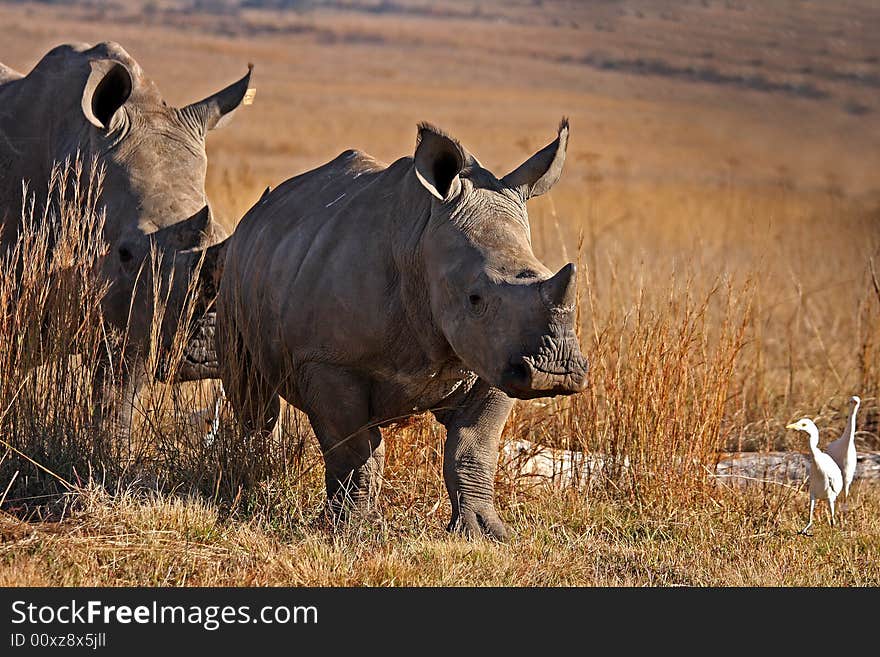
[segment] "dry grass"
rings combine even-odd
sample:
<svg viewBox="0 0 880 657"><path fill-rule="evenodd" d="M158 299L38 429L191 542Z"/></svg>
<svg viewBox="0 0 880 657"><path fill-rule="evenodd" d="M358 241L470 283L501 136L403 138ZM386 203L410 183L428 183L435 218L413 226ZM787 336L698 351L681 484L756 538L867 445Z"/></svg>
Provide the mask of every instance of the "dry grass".
<svg viewBox="0 0 880 657"><path fill-rule="evenodd" d="M144 498L121 494L110 497L102 491L83 491L80 510L63 523L22 523L5 517L0 520L0 585L181 585L440 586L877 586L880 581L878 554L880 500L875 489L858 491L843 529L820 527L813 539L795 536L807 512L803 494L780 493L718 494L713 504L669 509L622 504L557 492L540 494L507 507L503 512L517 534L509 546L451 538L429 519L414 525L411 509L403 519L398 508L383 526L333 535L298 525L280 525L262 516L234 523L219 517L215 507L202 499Z"/></svg>
<svg viewBox="0 0 880 657"><path fill-rule="evenodd" d="M796 537L808 504L804 488L766 484L743 491L721 487L709 474L720 451L804 448L783 425L805 414L818 419L823 444L841 433L848 396L861 395L858 450L880 450L880 106L876 106L877 41L852 22L873 26L877 11L854 1L804 12L785 2L746 11L633 2L624 14L594 3L488 6L508 18L499 22L457 14L454 2L430 17L413 0L410 13L375 13L337 7L278 16L257 11L226 15L150 14L146 27L131 22L129 8L96 17L88 10L3 6L4 62L26 70L46 48L59 41L117 39L136 57L173 103L188 102L239 76L248 60L256 61L257 102L209 140L209 197L230 228L263 189L354 146L388 160L412 152L416 121L430 119L449 129L500 175L548 141L560 114L571 115L573 130L566 171L555 190L530 204L535 252L552 268L570 260L580 264L580 338L591 363L591 390L581 397L518 403L504 436L606 455L600 485L585 490L537 488L503 470L498 479L498 508L517 534L511 546L461 542L441 531L450 512L441 474L442 432L427 415L386 432L387 462L382 500L385 523L332 535L314 524L324 498L321 458L306 420L291 409L264 455L273 477L242 489L253 456L244 450L225 406L219 439L207 445L202 424L185 416L213 403L212 384L151 385L140 397L134 443L117 446L88 425L90 358L58 360L23 378L39 350L19 338L38 335L43 306L15 305L7 275L0 296L5 324L0 327L0 396L3 438L69 482L69 486L8 452L0 462L5 514L0 517L0 584L829 585L880 585L880 496L874 486L862 484L840 531L821 526L814 539ZM828 93L819 99L684 78L686 68L712 67L721 78L758 73L776 84L799 81ZM80 340L100 346L99 317L92 318ZM101 290L70 283L72 289L92 308ZM653 63L654 70L626 71L633 52ZM45 290L48 278L35 269L28 290ZM43 345L45 357L60 353L60 337Z"/></svg>
<svg viewBox="0 0 880 657"><path fill-rule="evenodd" d="M85 167L78 161L56 166L49 184L48 197L53 201L41 211L32 193L22 213L24 227L16 244L0 263L0 446L0 465L5 476L21 479L9 482L6 494L53 493L71 489L68 478L93 467L115 464L121 456L120 448L93 427L94 387L98 359L114 337L102 332L101 301L107 289L94 274L106 250L101 235L104 218L98 208L103 174L94 167Z"/></svg>

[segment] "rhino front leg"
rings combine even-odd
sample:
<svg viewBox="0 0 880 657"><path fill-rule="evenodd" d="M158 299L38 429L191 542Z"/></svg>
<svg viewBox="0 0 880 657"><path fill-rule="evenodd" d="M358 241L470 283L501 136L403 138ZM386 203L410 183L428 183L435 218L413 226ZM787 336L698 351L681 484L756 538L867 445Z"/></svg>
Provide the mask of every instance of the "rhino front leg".
<svg viewBox="0 0 880 657"><path fill-rule="evenodd" d="M309 364L300 368L299 386L303 409L307 414L322 450L324 458L328 509L334 521L345 521L354 516L368 517L374 513L381 486L384 466L384 447L380 430L376 427L368 427L370 419L369 400L370 388L368 383L358 376L344 369L324 364Z"/></svg>
<svg viewBox="0 0 880 657"><path fill-rule="evenodd" d="M107 354L98 361L92 385L93 397L95 401L94 416L94 424L124 443L129 440L132 428L134 401L144 381L145 375L145 367L143 361L137 355L125 357L118 353L113 355Z"/></svg>
<svg viewBox="0 0 880 657"><path fill-rule="evenodd" d="M435 415L448 431L444 451L444 477L452 507L452 517L447 529L471 537L486 536L501 541L507 541L508 531L498 515L494 503L494 483L499 451L499 440L505 423L514 403L512 399L479 378L455 405L454 410L437 411Z"/></svg>
<svg viewBox="0 0 880 657"><path fill-rule="evenodd" d="M248 488L271 474L270 447L268 443L280 417L280 399L277 391L259 371L236 329L230 322L227 330L219 332L217 344L222 347L219 370L224 392L234 411L235 417L244 436L244 441L241 447L245 450L247 467L243 467L236 471L233 478Z"/></svg>
<svg viewBox="0 0 880 657"><path fill-rule="evenodd" d="M224 392L234 411L235 416L241 428L248 438L269 436L274 429L280 416L280 400L278 391L266 379L260 371L247 347L230 310L218 301L214 349L219 357L218 369Z"/></svg>

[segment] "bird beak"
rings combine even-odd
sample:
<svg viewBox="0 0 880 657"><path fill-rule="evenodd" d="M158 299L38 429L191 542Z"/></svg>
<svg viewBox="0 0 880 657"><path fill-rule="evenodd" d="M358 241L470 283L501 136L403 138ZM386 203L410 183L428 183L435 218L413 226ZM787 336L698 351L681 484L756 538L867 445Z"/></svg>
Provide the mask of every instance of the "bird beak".
<svg viewBox="0 0 880 657"><path fill-rule="evenodd" d="M798 426L794 423L792 423L787 425L786 424L786 429L796 429L797 427Z"/></svg>

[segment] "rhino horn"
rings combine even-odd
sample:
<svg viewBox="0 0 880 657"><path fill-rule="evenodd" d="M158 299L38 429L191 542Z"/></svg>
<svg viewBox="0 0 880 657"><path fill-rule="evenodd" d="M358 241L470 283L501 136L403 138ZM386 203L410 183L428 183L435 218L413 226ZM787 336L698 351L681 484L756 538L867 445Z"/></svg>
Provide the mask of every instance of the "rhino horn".
<svg viewBox="0 0 880 657"><path fill-rule="evenodd" d="M158 245L175 250L186 249L196 246L203 242L204 238L212 233L212 213L209 206L205 205L202 209L189 218L161 229L155 233L154 237Z"/></svg>
<svg viewBox="0 0 880 657"><path fill-rule="evenodd" d="M565 309L574 307L577 295L576 288L576 267L572 262L563 267L552 277L540 283L541 294L545 302L549 307Z"/></svg>
<svg viewBox="0 0 880 657"><path fill-rule="evenodd" d="M248 71L241 79L218 92L202 100L187 106L180 111L191 117L202 125L205 131L221 127L230 121L235 110L242 104L250 104L252 100L256 90L249 87L253 64L249 62Z"/></svg>
<svg viewBox="0 0 880 657"><path fill-rule="evenodd" d="M128 99L132 91L133 82L131 73L126 66L112 59L94 59L89 62L91 70L84 86L81 104L82 110L87 120L95 126L102 129L109 128L113 117Z"/></svg>
<svg viewBox="0 0 880 657"><path fill-rule="evenodd" d="M525 200L542 194L549 190L560 178L565 160L569 131L569 123L567 118L563 118L559 125L557 138L545 147L533 155L516 169L503 177L502 181L507 187L517 190Z"/></svg>

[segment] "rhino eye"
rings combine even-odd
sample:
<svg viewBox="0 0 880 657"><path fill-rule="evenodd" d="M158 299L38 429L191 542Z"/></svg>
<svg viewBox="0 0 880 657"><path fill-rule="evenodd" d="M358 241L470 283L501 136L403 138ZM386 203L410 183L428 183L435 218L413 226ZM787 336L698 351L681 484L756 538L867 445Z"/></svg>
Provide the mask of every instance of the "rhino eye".
<svg viewBox="0 0 880 657"><path fill-rule="evenodd" d="M481 295L477 294L471 294L468 298L469 309L472 315L476 316L480 316L484 314L487 308L487 305Z"/></svg>
<svg viewBox="0 0 880 657"><path fill-rule="evenodd" d="M127 263L131 261L133 257L132 252L126 247L119 247L118 252L119 258L121 263Z"/></svg>

